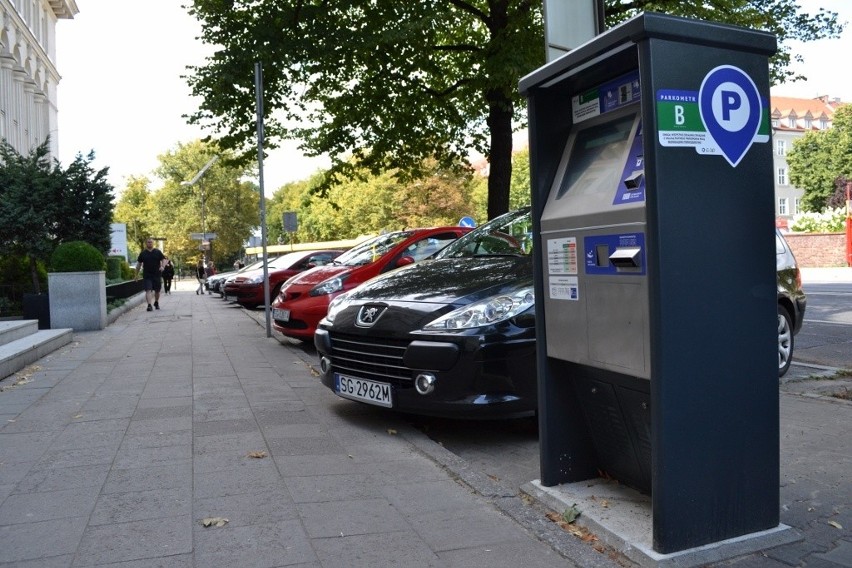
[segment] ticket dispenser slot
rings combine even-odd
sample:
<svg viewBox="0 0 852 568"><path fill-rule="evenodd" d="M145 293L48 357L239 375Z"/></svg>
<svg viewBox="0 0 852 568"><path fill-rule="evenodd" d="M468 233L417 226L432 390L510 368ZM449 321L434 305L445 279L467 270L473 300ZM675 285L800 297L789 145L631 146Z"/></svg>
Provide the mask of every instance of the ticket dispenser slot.
<svg viewBox="0 0 852 568"><path fill-rule="evenodd" d="M641 249L636 247L617 248L608 258L611 263L617 268L622 269L630 269L641 268Z"/></svg>

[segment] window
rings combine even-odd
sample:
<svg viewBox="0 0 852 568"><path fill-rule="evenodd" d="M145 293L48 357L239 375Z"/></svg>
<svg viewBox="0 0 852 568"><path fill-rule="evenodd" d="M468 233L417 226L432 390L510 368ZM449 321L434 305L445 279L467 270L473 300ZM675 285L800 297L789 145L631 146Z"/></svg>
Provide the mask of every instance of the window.
<svg viewBox="0 0 852 568"><path fill-rule="evenodd" d="M787 215L788 213L787 208L788 210L788 199L786 198L779 198L778 203L778 214L781 215Z"/></svg>
<svg viewBox="0 0 852 568"><path fill-rule="evenodd" d="M788 118L788 127L792 128L796 128L796 118L795 116L791 116L789 117Z"/></svg>
<svg viewBox="0 0 852 568"><path fill-rule="evenodd" d="M776 127L776 129L779 125L779 121L777 119L773 119L771 122L772 127Z"/></svg>
<svg viewBox="0 0 852 568"><path fill-rule="evenodd" d="M794 201L794 207L793 214L799 214L801 211L801 198L796 198Z"/></svg>
<svg viewBox="0 0 852 568"><path fill-rule="evenodd" d="M828 123L827 119L821 119L820 122L820 128L821 130L825 130L828 129Z"/></svg>
<svg viewBox="0 0 852 568"><path fill-rule="evenodd" d="M805 128L807 129L811 129L812 127L812 121L810 118L806 118L805 121Z"/></svg>
<svg viewBox="0 0 852 568"><path fill-rule="evenodd" d="M777 181L778 185L787 185L787 175L786 168L779 168L778 170L778 174Z"/></svg>
<svg viewBox="0 0 852 568"><path fill-rule="evenodd" d="M776 147L776 151L777 155L782 156L786 155L786 140L777 140Z"/></svg>

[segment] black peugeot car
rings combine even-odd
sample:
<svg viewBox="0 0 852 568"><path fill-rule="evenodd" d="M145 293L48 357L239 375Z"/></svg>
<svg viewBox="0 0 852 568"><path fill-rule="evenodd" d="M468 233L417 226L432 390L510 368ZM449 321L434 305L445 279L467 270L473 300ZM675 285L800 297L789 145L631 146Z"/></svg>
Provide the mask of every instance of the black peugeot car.
<svg viewBox="0 0 852 568"><path fill-rule="evenodd" d="M794 337L801 329L806 307L806 297L802 289L800 271L793 254L781 233L776 228L776 263L778 298L778 338L779 376L783 376L789 369L792 359L794 347Z"/></svg>
<svg viewBox="0 0 852 568"><path fill-rule="evenodd" d="M326 318L320 322L314 338L321 360L322 382L341 397L417 414L471 418L501 418L533 414L537 408L531 218L528 208L503 215L456 240L432 258L369 281L332 301Z"/></svg>
<svg viewBox="0 0 852 568"><path fill-rule="evenodd" d="M326 318L320 322L314 338L320 358L321 382L341 397L416 414L470 418L505 418L533 413L536 409L535 327L530 213L528 208L501 216L452 243L432 258L374 279L332 301ZM798 268L786 241L776 231L779 377L789 369L795 337L802 325L806 303Z"/></svg>

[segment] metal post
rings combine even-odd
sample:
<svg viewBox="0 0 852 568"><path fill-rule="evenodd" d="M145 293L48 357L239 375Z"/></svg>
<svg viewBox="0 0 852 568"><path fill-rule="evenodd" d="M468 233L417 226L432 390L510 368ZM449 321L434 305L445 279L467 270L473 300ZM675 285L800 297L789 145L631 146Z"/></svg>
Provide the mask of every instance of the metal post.
<svg viewBox="0 0 852 568"><path fill-rule="evenodd" d="M259 170L259 193L261 234L263 253L263 281L266 333L267 337L272 337L268 271L267 260L267 236L263 168L263 121L262 66L260 62L255 62L255 80L257 128L258 164Z"/></svg>
<svg viewBox="0 0 852 568"><path fill-rule="evenodd" d="M201 197L201 219L202 237L201 242L202 254L206 262L208 257L207 252L204 248L204 244L207 239L206 236L205 211L205 203L204 184L203 182L199 184Z"/></svg>
<svg viewBox="0 0 852 568"><path fill-rule="evenodd" d="M847 181L846 186L846 256L847 266L852 267L852 195L852 181Z"/></svg>
<svg viewBox="0 0 852 568"><path fill-rule="evenodd" d="M205 208L205 202L204 185L200 183L201 209L201 221L202 235L201 244L202 254L205 259L207 258L207 254L203 247L206 239ZM181 182L181 185L190 187L199 182L209 168L218 160L218 156L213 156L192 179L193 180Z"/></svg>

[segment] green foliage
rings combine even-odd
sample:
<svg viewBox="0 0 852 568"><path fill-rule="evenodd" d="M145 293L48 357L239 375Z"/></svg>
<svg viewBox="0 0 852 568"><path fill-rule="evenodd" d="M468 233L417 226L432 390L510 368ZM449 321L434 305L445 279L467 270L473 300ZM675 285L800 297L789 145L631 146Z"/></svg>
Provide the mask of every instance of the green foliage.
<svg viewBox="0 0 852 568"><path fill-rule="evenodd" d="M365 172L356 179L344 181L330 189L324 196L314 191L322 181L324 175L318 174L305 181L286 185L280 188L267 203L269 241L273 243L309 242L352 238L385 230L394 230L409 227L456 225L463 215L481 219L473 204L476 185L473 173L442 169L436 161L428 161L421 167L428 174L421 178L402 182L391 171L376 176ZM293 235L283 232L282 217L286 211L296 212L299 230Z"/></svg>
<svg viewBox="0 0 852 568"><path fill-rule="evenodd" d="M259 196L255 185L241 180L252 172L246 167L235 165L231 153L220 149L217 145L196 140L185 144L179 144L159 156L159 165L155 173L164 181L162 188L152 190L148 178L131 178L116 205L115 221L127 224L128 246L131 259L135 259L149 236L163 237L162 251L177 265L192 264L201 253L199 249L200 241L191 238L192 233L216 233L210 254L218 266L239 255L244 242L259 224ZM187 185L213 156L220 157L194 185Z"/></svg>
<svg viewBox="0 0 852 568"><path fill-rule="evenodd" d="M34 292L39 294L41 287L38 265L47 261L57 245L65 242L84 239L105 250L109 248L111 236L110 225L112 213L111 192L112 188L106 181L107 168L95 173L91 166L95 156L91 153L86 159L79 155L66 171L49 155L49 143L47 139L25 156L18 153L4 138L0 143L0 244L3 250L30 260L30 275Z"/></svg>
<svg viewBox="0 0 852 568"><path fill-rule="evenodd" d="M3 284L12 287L17 297L24 293L30 293L35 292L32 282L30 270L30 259L27 257L22 257L12 254L7 254L0 257L0 273L2 276ZM36 272L40 287L46 287L48 279L45 265L40 261L36 261Z"/></svg>
<svg viewBox="0 0 852 568"><path fill-rule="evenodd" d="M512 180L512 130L526 122L526 102L518 92L519 79L544 63L543 21L541 0L427 0L408 2L397 0L337 0L333 2L272 0L237 2L230 0L193 0L188 11L202 23L202 41L217 49L204 65L190 68L189 85L202 104L188 119L221 135L219 145L234 151L246 162L254 160L256 131L255 62L262 63L264 75L264 130L267 147L275 147L281 139L296 138L307 155L330 155L333 169L318 189L325 190L341 179L391 171L402 182L423 177L425 160L435 158L443 169L459 168L474 149L489 159L488 218L508 210ZM834 13L821 11L814 15L803 13L796 0L716 0L712 2L684 2L680 0L606 0L605 12L609 28L645 10L730 23L771 32L781 41L781 49L772 61L772 80L777 83L795 78L787 67L794 57L785 42L837 36L842 31Z"/></svg>
<svg viewBox="0 0 852 568"><path fill-rule="evenodd" d="M125 281L134 279L135 275L135 271L126 261L122 261L120 266L121 274L121 279Z"/></svg>
<svg viewBox="0 0 852 568"><path fill-rule="evenodd" d="M50 267L53 272L71 272L94 271L101 271L105 269L106 263L104 256L99 250L87 242L81 241L73 241L60 244L53 253L50 260Z"/></svg>
<svg viewBox="0 0 852 568"><path fill-rule="evenodd" d="M790 180L793 185L803 189L802 208L806 211L822 212L836 202L835 196L840 191L842 197L846 180L852 179L852 105L845 105L834 113L832 129L809 132L794 142L791 151L787 153L786 159L789 167Z"/></svg>
<svg viewBox="0 0 852 568"><path fill-rule="evenodd" d="M827 209L822 212L807 212L795 215L789 229L796 232L811 233L833 233L845 231L846 213L845 208L836 208L834 209Z"/></svg>
<svg viewBox="0 0 852 568"><path fill-rule="evenodd" d="M121 280L121 263L125 261L124 257L116 256L111 256L106 258L106 280Z"/></svg>
<svg viewBox="0 0 852 568"><path fill-rule="evenodd" d="M53 239L56 243L78 240L84 240L100 251L107 251L111 245L111 225L113 212L112 193L113 188L107 181L108 167L95 172L92 166L95 156L93 151L84 158L81 154L77 154L74 160L63 173L63 179L57 199L57 224Z"/></svg>

